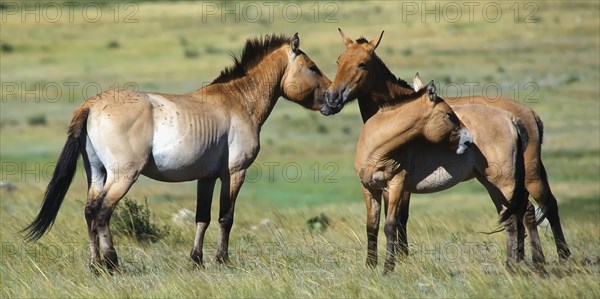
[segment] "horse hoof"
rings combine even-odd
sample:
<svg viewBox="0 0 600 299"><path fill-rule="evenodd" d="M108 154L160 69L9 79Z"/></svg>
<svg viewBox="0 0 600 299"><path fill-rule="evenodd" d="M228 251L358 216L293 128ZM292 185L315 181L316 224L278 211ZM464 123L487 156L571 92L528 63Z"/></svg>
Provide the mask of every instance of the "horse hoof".
<svg viewBox="0 0 600 299"><path fill-rule="evenodd" d="M201 254L197 254L191 253L190 256L191 260L198 266L203 267L203 255Z"/></svg>
<svg viewBox="0 0 600 299"><path fill-rule="evenodd" d="M571 255L571 253L569 249L567 248L563 248L559 250L559 258L563 260L564 260L568 259Z"/></svg>
<svg viewBox="0 0 600 299"><path fill-rule="evenodd" d="M95 261L91 261L89 265L90 271L96 276L100 276L103 272L104 274L105 270L102 266L102 262Z"/></svg>
<svg viewBox="0 0 600 299"><path fill-rule="evenodd" d="M218 256L217 255L216 260L219 264L227 265L231 263L228 256Z"/></svg>
<svg viewBox="0 0 600 299"><path fill-rule="evenodd" d="M377 264L377 262L375 261L367 261L365 264L367 268L374 269L376 268Z"/></svg>
<svg viewBox="0 0 600 299"><path fill-rule="evenodd" d="M387 275L393 272L394 272L395 265L384 265L384 268L383 275Z"/></svg>

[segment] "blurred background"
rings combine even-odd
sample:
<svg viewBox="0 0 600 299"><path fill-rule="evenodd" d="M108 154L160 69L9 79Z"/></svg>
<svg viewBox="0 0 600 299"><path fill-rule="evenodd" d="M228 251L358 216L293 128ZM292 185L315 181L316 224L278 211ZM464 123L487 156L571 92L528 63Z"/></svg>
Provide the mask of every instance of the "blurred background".
<svg viewBox="0 0 600 299"><path fill-rule="evenodd" d="M567 238L577 255L599 257L600 229L600 4L594 1L474 2L439 1L249 2L76 1L72 2L2 1L0 72L2 92L0 115L1 206L0 225L2 242L21 242L17 232L34 218L64 141L71 114L86 98L113 87L165 93L187 93L210 83L224 68L232 64L230 54L239 55L247 39L270 33L299 34L302 48L332 80L335 76L337 56L345 49L336 28L340 27L353 39L363 36L370 40L385 29L384 37L376 52L396 76L411 82L417 70L425 81L434 79L442 96L486 94L493 98L499 93L530 105L545 122L545 137L542 155L553 191L557 197ZM257 234L251 230L265 219L291 231L305 228L312 216L326 214L334 227L323 238L360 249L357 264L362 264L365 214L363 200L353 166L355 145L362 123L356 102L349 105L339 114L328 118L281 99L261 131L261 151L240 193L232 241L273 239L272 233ZM475 181L469 181L442 193L413 196L408 240L415 243L459 237L502 242L503 236L487 237L475 233L495 226L495 210L484 188ZM159 183L142 177L126 196L139 202L146 198L157 222L174 226L170 218L182 209L195 210L195 183ZM85 174L80 168L47 241L68 239L85 248L87 240L83 210L85 199ZM173 231L184 241L170 240L184 262L193 237L193 219ZM546 255L557 258L549 229L541 227ZM216 240L217 225L208 230L210 243ZM4 259L9 270L20 262Z"/></svg>

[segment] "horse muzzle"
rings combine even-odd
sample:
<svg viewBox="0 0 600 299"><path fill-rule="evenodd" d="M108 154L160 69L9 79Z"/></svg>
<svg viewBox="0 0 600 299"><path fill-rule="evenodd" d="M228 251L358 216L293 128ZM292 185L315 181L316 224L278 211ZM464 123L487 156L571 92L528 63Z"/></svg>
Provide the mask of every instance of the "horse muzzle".
<svg viewBox="0 0 600 299"><path fill-rule="evenodd" d="M328 90L324 95L325 99L325 104L322 110L321 109L322 114L327 115L335 114L341 111L344 106L344 102L343 99L342 94L336 91L332 91ZM325 114L325 112L329 113L330 114Z"/></svg>

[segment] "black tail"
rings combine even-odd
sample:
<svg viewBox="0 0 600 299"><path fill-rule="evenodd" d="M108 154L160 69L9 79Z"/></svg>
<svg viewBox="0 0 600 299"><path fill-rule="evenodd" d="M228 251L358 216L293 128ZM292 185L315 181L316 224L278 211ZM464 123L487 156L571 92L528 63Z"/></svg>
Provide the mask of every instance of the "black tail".
<svg viewBox="0 0 600 299"><path fill-rule="evenodd" d="M29 241L36 241L41 238L46 231L52 226L55 220L62 202L68 190L76 171L77 162L81 149L81 144L80 137L85 134L85 125L89 111L88 105L84 103L80 108L76 110L70 124L67 139L59 158L51 180L45 192L41 210L31 224L22 230L25 234L25 239Z"/></svg>
<svg viewBox="0 0 600 299"><path fill-rule="evenodd" d="M525 167L523 153L527 146L528 136L525 126L520 120L513 119L513 123L517 130L518 135L516 159L515 188L512 198L507 208L500 216L500 223L504 222L518 211L526 207L528 202L528 198L529 194L525 187Z"/></svg>
<svg viewBox="0 0 600 299"><path fill-rule="evenodd" d="M546 218L546 213L551 213L556 212L552 209L554 208L558 209L556 204L549 204L552 206L548 207L545 205L541 206L541 208L536 214L536 225L540 225ZM539 134L540 146L540 152L541 150L541 144L543 143L544 129L543 121L541 119L538 115L534 113L535 119ZM539 161L540 165L540 170L541 180L546 183L548 180L546 171L544 166L541 161L541 156L538 156Z"/></svg>
<svg viewBox="0 0 600 299"><path fill-rule="evenodd" d="M76 171L77 160L80 153L80 143L79 139L72 136L69 136L59 158L51 180L45 192L42 206L39 213L32 223L23 230L26 234L25 238L30 241L36 241L41 238L46 231L52 226L55 220L62 202L67 192Z"/></svg>
<svg viewBox="0 0 600 299"><path fill-rule="evenodd" d="M536 225L540 225L546 218L546 215L558 215L558 208L556 200L550 192L551 191L547 191L549 195L547 200L544 201L540 208L542 208L538 212L536 216L537 220L536 221ZM544 166L540 160L540 173L542 181L547 184L548 180L547 173Z"/></svg>

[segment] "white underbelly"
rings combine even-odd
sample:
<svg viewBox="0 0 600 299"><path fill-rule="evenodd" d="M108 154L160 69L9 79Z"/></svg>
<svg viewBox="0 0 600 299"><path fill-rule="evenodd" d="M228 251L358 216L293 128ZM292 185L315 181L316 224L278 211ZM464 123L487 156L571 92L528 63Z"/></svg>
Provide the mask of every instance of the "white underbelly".
<svg viewBox="0 0 600 299"><path fill-rule="evenodd" d="M225 141L220 144L215 144L209 147L191 149L183 143L165 148L154 149L151 154L151 158L142 173L147 176L157 180L174 182L195 180L201 178L217 178L227 167L227 145Z"/></svg>
<svg viewBox="0 0 600 299"><path fill-rule="evenodd" d="M409 179L406 186L407 190L413 193L433 193L448 189L471 177L464 175L461 173L454 173L447 169L442 166L440 166L428 175L424 177L417 177Z"/></svg>
<svg viewBox="0 0 600 299"><path fill-rule="evenodd" d="M425 159L416 159L422 163L413 163L410 168L409 174L406 179L405 184L406 191L414 193L432 193L451 188L459 183L474 177L475 169L475 157L473 151L460 155L432 150L427 153L420 153L429 158Z"/></svg>

